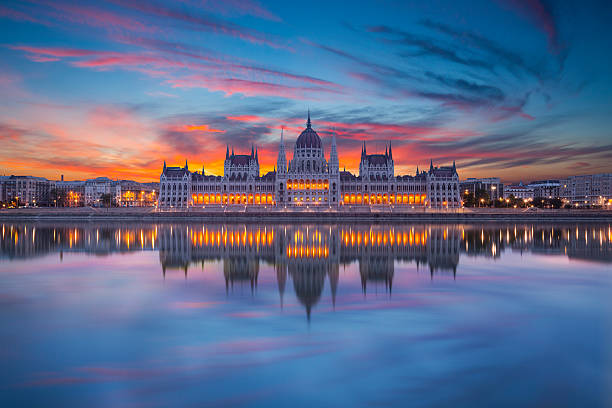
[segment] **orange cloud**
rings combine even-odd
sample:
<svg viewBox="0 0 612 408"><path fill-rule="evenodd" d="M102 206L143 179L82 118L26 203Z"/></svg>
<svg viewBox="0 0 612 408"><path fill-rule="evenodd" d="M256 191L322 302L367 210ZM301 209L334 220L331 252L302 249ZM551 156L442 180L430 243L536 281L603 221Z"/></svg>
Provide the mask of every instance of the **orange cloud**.
<svg viewBox="0 0 612 408"><path fill-rule="evenodd" d="M210 128L209 125L204 124L202 125L186 125L182 128L186 131L199 131L210 132L221 133L225 133L225 130L213 129L215 128Z"/></svg>

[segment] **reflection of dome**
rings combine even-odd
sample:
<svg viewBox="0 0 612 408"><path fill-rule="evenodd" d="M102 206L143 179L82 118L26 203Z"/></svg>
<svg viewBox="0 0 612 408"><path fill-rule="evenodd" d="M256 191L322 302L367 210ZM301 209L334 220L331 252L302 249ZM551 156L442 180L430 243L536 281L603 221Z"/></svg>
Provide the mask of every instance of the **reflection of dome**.
<svg viewBox="0 0 612 408"><path fill-rule="evenodd" d="M289 266L290 273L292 278L296 295L299 301L306 307L307 317L310 321L310 315L312 307L319 301L323 291L325 278L326 274L323 265L314 265L293 265Z"/></svg>
<svg viewBox="0 0 612 408"><path fill-rule="evenodd" d="M317 133L311 128L310 114L308 113L307 127L299 136L296 143L296 147L301 148L321 148L321 140Z"/></svg>

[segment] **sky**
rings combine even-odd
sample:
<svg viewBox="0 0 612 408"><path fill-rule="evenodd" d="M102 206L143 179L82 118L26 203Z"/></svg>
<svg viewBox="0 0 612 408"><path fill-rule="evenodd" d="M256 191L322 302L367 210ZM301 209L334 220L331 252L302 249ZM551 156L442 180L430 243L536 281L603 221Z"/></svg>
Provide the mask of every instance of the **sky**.
<svg viewBox="0 0 612 408"><path fill-rule="evenodd" d="M526 0L297 2L244 0L113 0L106 2L58 0L11 0L0 3L0 174L36 175L51 178L82 179L101 176L144 181L158 180L164 160L170 165L183 165L187 159L190 169L221 175L227 144L238 153L249 153L252 144L258 148L262 175L275 167L282 127L290 160L295 140L304 128L308 109L328 155L332 134L336 136L341 168L357 173L362 142L366 141L368 153L384 152L386 145L392 143L396 174L414 174L417 166L450 165L455 159L460 177L500 177L506 183L612 171L612 30L607 27L612 15L612 3L603 1L562 1Z"/></svg>

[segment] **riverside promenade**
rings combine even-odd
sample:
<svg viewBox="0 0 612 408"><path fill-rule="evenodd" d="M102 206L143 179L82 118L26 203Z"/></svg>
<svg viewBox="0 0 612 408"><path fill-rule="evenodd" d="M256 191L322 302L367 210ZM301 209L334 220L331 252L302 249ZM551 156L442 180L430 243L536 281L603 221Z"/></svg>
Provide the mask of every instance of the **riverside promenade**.
<svg viewBox="0 0 612 408"><path fill-rule="evenodd" d="M225 207L194 208L180 211L158 211L154 208L93 208L89 207L71 208L25 208L0 210L0 221L129 221L148 222L203 221L238 222L261 221L286 222L345 222L366 221L405 222L409 221L434 222L476 222L489 221L512 222L612 222L612 210L582 209L537 209L469 208L453 210L408 209L353 207L342 207L336 210L300 208L296 209L258 208L239 206Z"/></svg>

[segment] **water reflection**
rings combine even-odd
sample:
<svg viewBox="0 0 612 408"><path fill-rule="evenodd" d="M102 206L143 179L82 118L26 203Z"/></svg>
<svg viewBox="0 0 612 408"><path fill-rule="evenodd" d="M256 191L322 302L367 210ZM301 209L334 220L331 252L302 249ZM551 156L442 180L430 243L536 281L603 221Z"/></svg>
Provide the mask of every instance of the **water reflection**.
<svg viewBox="0 0 612 408"><path fill-rule="evenodd" d="M29 258L56 252L62 257L65 252L82 252L100 255L133 251L158 251L163 277L170 270L181 270L187 279L190 267L212 261L221 261L227 294L237 285L250 287L252 292L257 286L261 264L274 265L281 306L289 277L296 296L309 316L314 305L320 301L327 280L334 307L340 278L340 267L357 262L364 295L370 290L392 292L394 273L396 261L416 264L417 268L426 268L432 278L439 273L456 276L461 256L499 258L507 251L530 252L600 262L612 262L612 230L610 224L559 225L433 225L429 224L399 225L373 224L343 225L177 224L60 224L7 224L1 224L0 257L12 259Z"/></svg>

